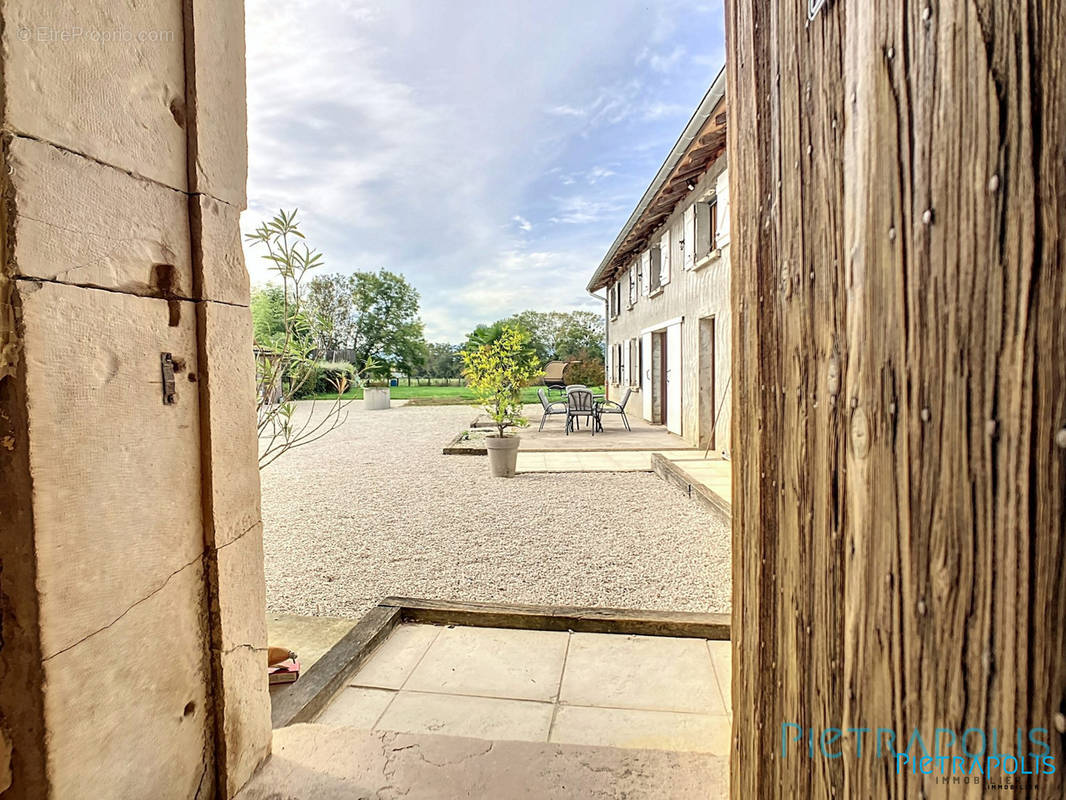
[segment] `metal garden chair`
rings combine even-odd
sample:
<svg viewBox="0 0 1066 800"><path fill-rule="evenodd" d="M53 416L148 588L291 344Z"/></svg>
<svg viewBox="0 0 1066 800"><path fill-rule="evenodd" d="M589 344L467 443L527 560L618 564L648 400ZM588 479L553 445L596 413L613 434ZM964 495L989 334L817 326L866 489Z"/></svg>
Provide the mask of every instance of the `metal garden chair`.
<svg viewBox="0 0 1066 800"><path fill-rule="evenodd" d="M615 414L620 415L626 430L632 431L625 413L626 405L632 393L632 389L627 389L620 403L607 400L602 400L598 402L597 415L597 420L602 432L602 417L606 414Z"/></svg>
<svg viewBox="0 0 1066 800"><path fill-rule="evenodd" d="M546 419L552 415L567 415L567 403L564 401L559 401L551 402L546 395L545 389L540 388L536 391L543 408L543 413L540 425L539 430L543 430Z"/></svg>
<svg viewBox="0 0 1066 800"><path fill-rule="evenodd" d="M592 435L595 434L597 423L597 407L594 401L592 392L584 388L568 390L567 395L567 412L566 435L574 428L575 424L579 425L579 419L584 418L590 423Z"/></svg>

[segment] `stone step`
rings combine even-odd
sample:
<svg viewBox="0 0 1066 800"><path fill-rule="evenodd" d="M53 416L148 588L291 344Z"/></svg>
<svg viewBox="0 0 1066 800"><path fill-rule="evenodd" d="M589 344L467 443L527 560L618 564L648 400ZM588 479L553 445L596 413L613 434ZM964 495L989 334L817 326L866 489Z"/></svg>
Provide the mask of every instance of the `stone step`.
<svg viewBox="0 0 1066 800"><path fill-rule="evenodd" d="M470 798L549 800L556 798L615 797L684 800L728 797L728 759L707 754L478 739L426 734L405 734L312 724L300 724L274 730L273 755L239 794L236 800L319 800L402 797L411 800Z"/></svg>

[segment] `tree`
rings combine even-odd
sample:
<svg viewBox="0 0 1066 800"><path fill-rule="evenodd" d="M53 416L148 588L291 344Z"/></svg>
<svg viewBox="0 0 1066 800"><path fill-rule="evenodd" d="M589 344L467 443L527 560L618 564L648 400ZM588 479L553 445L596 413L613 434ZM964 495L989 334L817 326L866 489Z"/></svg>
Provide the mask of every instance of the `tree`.
<svg viewBox="0 0 1066 800"><path fill-rule="evenodd" d="M314 277L309 284L306 301L309 313L315 317L317 322L317 344L321 349L331 351L346 348L352 340L354 333L354 324L352 304L352 277L340 273Z"/></svg>
<svg viewBox="0 0 1066 800"><path fill-rule="evenodd" d="M279 334L283 334L285 330L285 297L283 289L272 282L264 286L252 288L250 305L253 319L253 335L256 342L262 342L267 341Z"/></svg>
<svg viewBox="0 0 1066 800"><path fill-rule="evenodd" d="M394 362L393 362L398 371L407 376L407 382L410 386L412 376L421 372L426 362L428 352L428 348L421 334L421 323L417 332L408 331L400 340Z"/></svg>
<svg viewBox="0 0 1066 800"><path fill-rule="evenodd" d="M528 345L541 361L560 359L591 359L602 364L604 353L604 322L602 316L593 312L582 311L566 312L540 312L529 310L518 313L507 319L477 326L468 336L466 347L499 340L505 328L512 327L523 331L528 336Z"/></svg>
<svg viewBox="0 0 1066 800"><path fill-rule="evenodd" d="M599 362L603 363L605 327L602 315L586 311L575 311L566 313L554 313L555 323L553 330L553 357L557 359L566 359L595 357Z"/></svg>
<svg viewBox="0 0 1066 800"><path fill-rule="evenodd" d="M431 378L451 379L459 377L461 372L461 361L459 355L459 348L449 343L440 342L427 344L427 354L423 372L424 376Z"/></svg>
<svg viewBox="0 0 1066 800"><path fill-rule="evenodd" d="M422 323L419 317L419 293L403 276L386 270L375 272L357 272L349 276L338 274L317 277L311 281L307 297L307 306L317 325L317 345L325 351L347 350L354 365L362 369L372 359L383 374L392 368L406 372L419 369L425 357L425 346Z"/></svg>
<svg viewBox="0 0 1066 800"><path fill-rule="evenodd" d="M297 418L292 400L299 395L305 386L317 379L318 365L313 355L315 345L322 333L316 317L307 313L304 303L307 286L307 272L322 265L322 254L308 246L296 220L296 211L282 211L246 236L252 245L266 248L265 258L281 279L281 287L265 287L253 298L257 376L257 421L261 444L259 459L260 470L289 450L316 440L345 422L347 403L342 397L348 385L348 378L342 374L335 386L338 398L327 407L325 414L316 415L314 401L304 418Z"/></svg>
<svg viewBox="0 0 1066 800"><path fill-rule="evenodd" d="M523 427L529 422L522 414L521 390L531 380L540 374L539 362L531 347L528 333L516 326L505 325L499 337L495 340L463 351L461 355L468 384L475 392L479 400L502 438L508 427Z"/></svg>
<svg viewBox="0 0 1066 800"><path fill-rule="evenodd" d="M470 351L482 345L491 343L499 339L503 334L505 325L504 321L502 320L489 324L480 324L470 333L467 336L466 342L461 346L461 351Z"/></svg>

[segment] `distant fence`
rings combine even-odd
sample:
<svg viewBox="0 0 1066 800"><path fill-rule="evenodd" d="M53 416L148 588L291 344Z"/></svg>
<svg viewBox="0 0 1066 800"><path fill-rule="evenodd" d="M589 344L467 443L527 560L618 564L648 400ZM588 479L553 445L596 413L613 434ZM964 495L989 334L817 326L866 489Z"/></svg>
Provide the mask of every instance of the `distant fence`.
<svg viewBox="0 0 1066 800"><path fill-rule="evenodd" d="M408 376L400 372L393 372L393 377L408 385L427 386L466 386L466 381L460 377L453 377L449 378L425 376ZM316 360L330 362L343 361L356 365L357 356L356 351L349 349L338 349L334 350L318 349L313 352L313 356Z"/></svg>

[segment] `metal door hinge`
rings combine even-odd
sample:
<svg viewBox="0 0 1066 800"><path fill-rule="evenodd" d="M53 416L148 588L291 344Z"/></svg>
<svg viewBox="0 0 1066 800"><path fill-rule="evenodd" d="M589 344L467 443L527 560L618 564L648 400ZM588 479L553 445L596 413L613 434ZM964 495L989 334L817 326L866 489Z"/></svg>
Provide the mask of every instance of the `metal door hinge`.
<svg viewBox="0 0 1066 800"><path fill-rule="evenodd" d="M167 405L176 403L176 396L174 362L172 354L168 352L161 353L161 363L163 394L163 403Z"/></svg>

